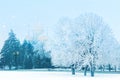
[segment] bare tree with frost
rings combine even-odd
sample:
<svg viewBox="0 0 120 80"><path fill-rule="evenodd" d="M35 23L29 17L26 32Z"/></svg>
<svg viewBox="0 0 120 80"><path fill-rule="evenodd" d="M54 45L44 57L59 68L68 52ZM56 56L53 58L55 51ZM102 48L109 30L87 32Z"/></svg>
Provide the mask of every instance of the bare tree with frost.
<svg viewBox="0 0 120 80"><path fill-rule="evenodd" d="M83 14L78 17L75 19L71 20L67 18L65 18L61 19L57 25L50 29L48 30L50 31L48 35L48 39L46 42L46 49L51 51L52 61L53 65L58 66L64 66L68 67L73 64L77 66L75 67L78 69L82 69L84 66L84 75L86 75L87 69L88 68L90 68L91 75L93 78L96 66L104 62L102 61L100 62L99 60L103 60L103 57L105 57L105 55L109 57L108 55L107 55L109 51L111 55L113 50L109 50L113 48L110 45L112 41L111 40L111 32L107 24L105 24L101 17L95 14L89 13L86 14Z"/></svg>

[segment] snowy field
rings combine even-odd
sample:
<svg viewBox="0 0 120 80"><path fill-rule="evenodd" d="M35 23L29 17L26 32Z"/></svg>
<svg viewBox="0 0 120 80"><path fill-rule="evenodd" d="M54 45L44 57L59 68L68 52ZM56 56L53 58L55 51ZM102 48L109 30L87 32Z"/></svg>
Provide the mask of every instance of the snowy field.
<svg viewBox="0 0 120 80"><path fill-rule="evenodd" d="M96 72L95 77L90 77L89 73L88 76L84 77L86 76L83 76L83 73L78 73L75 75L71 75L71 72L63 72L57 71L59 72L55 71L0 71L0 80L120 80L120 74L107 74L97 73Z"/></svg>

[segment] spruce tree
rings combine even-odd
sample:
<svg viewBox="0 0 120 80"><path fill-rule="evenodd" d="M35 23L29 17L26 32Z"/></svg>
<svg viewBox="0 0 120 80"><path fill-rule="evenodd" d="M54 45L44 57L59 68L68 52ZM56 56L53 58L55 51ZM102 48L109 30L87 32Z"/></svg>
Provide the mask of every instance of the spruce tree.
<svg viewBox="0 0 120 80"><path fill-rule="evenodd" d="M9 67L10 70L12 66L15 66L17 70L18 66L18 62L19 54L20 42L16 37L16 36L12 30L11 30L9 34L9 36L7 40L5 42L1 51L3 57L3 61L4 65Z"/></svg>
<svg viewBox="0 0 120 80"><path fill-rule="evenodd" d="M50 54L51 52L50 51L46 52L46 50L44 48L44 43L39 42L35 44L34 45L35 49L34 50L35 52L33 60L34 64L34 68L50 68L51 66L51 58Z"/></svg>
<svg viewBox="0 0 120 80"><path fill-rule="evenodd" d="M34 48L30 42L26 42L22 45L25 45L23 46L24 50L24 59L23 64L25 69L32 69L33 67L33 57L34 51L33 50Z"/></svg>
<svg viewBox="0 0 120 80"><path fill-rule="evenodd" d="M20 54L21 52L20 57L20 64L21 68L24 68L24 58L26 50L27 42L25 39L24 41L20 48Z"/></svg>

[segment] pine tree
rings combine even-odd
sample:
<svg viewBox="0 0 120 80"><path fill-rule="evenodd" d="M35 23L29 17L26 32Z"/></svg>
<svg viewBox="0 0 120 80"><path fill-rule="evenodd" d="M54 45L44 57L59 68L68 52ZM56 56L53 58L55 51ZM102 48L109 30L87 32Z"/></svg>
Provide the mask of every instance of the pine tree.
<svg viewBox="0 0 120 80"><path fill-rule="evenodd" d="M41 68L41 60L40 55L36 52L34 55L33 62L34 68Z"/></svg>
<svg viewBox="0 0 120 80"><path fill-rule="evenodd" d="M9 68L10 70L12 66L15 66L17 70L18 66L18 61L19 53L20 43L18 39L17 40L16 36L12 30L11 30L9 34L9 36L7 40L6 40L2 49L1 52L2 53L4 66L9 66Z"/></svg>
<svg viewBox="0 0 120 80"><path fill-rule="evenodd" d="M20 56L20 64L21 68L24 68L24 58L26 49L27 43L27 41L25 39L22 45L21 44L20 53L21 53Z"/></svg>
<svg viewBox="0 0 120 80"><path fill-rule="evenodd" d="M47 52L46 51L44 48L44 43L43 43L39 41L37 42L34 44L33 44L35 48L34 49L35 52L33 60L34 64L34 68L50 68L51 66L51 59L50 52L51 51Z"/></svg>
<svg viewBox="0 0 120 80"><path fill-rule="evenodd" d="M25 69L32 69L33 67L33 57L34 51L33 50L34 48L30 42L28 42L24 44L24 48L25 46L24 51L24 59L23 64Z"/></svg>

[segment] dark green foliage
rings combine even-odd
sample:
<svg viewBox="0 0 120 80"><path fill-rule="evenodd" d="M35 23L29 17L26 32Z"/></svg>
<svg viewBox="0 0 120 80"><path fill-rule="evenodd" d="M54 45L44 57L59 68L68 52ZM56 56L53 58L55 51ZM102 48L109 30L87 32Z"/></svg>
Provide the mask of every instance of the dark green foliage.
<svg viewBox="0 0 120 80"><path fill-rule="evenodd" d="M24 57L26 49L27 41L25 39L23 43L21 46L20 51L20 55L18 56L20 56L19 60L20 58L19 63L22 69L23 67L24 69L24 63L23 65L24 61Z"/></svg>
<svg viewBox="0 0 120 80"><path fill-rule="evenodd" d="M24 69L32 69L33 67L32 58L33 57L29 55L25 55L24 60Z"/></svg>
<svg viewBox="0 0 120 80"><path fill-rule="evenodd" d="M41 47L40 45L38 49L41 49L39 50L34 50L34 45L33 47L34 43L33 45L30 41L27 41L25 40L22 45L21 45L19 40L16 37L13 31L11 30L10 34L9 32L9 36L8 38L5 42L0 54L1 56L2 54L2 58L0 60L0 67L3 68L7 66L10 68L8 69L25 69L40 68L50 68L51 66L51 61L50 52L45 52L44 47L43 49L43 44Z"/></svg>
<svg viewBox="0 0 120 80"><path fill-rule="evenodd" d="M41 68L41 59L39 54L35 54L33 59L34 67L35 68Z"/></svg>
<svg viewBox="0 0 120 80"><path fill-rule="evenodd" d="M46 57L42 59L41 60L41 68L50 68L51 66L51 59Z"/></svg>
<svg viewBox="0 0 120 80"><path fill-rule="evenodd" d="M35 51L34 57L33 60L34 64L34 68L51 68L51 59L50 52L45 52L44 47L43 49L43 45L44 44L40 45L40 49Z"/></svg>
<svg viewBox="0 0 120 80"><path fill-rule="evenodd" d="M9 66L9 68L10 70L12 66L16 66L17 69L18 65L18 61L17 57L19 56L20 42L19 41L16 37L12 30L11 31L9 34L9 37L5 42L3 47L1 51L3 58L3 64Z"/></svg>
<svg viewBox="0 0 120 80"><path fill-rule="evenodd" d="M23 53L24 53L23 66L25 69L32 69L33 67L33 53L34 55L33 49L34 49L31 43L29 42L24 42L23 47L24 49Z"/></svg>

